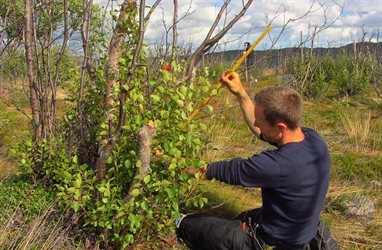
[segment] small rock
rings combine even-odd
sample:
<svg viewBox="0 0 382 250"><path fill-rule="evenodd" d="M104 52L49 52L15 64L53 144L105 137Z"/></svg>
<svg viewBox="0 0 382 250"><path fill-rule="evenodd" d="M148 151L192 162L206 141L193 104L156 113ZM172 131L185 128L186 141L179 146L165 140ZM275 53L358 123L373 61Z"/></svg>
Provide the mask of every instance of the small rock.
<svg viewBox="0 0 382 250"><path fill-rule="evenodd" d="M348 213L354 215L360 216L373 217L374 208L374 204L372 200L365 196L359 195L355 196L354 196L352 200L351 200L346 204L348 209Z"/></svg>

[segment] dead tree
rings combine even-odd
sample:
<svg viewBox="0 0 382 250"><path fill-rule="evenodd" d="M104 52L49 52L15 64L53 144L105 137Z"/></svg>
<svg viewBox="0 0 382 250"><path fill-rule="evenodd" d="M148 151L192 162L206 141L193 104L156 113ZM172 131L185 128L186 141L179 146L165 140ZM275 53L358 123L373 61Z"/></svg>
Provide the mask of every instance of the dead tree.
<svg viewBox="0 0 382 250"><path fill-rule="evenodd" d="M217 34L213 36L214 33L219 23L227 10L230 0L225 1L218 14L207 35L202 43L191 56L189 60L188 68L187 69L183 80L185 81L189 80L192 76L194 68L201 59L203 55L213 48L226 33L233 27L235 23L239 21L240 19L245 13L251 4L252 4L253 0L248 0L244 5L244 1L241 11L224 27Z"/></svg>

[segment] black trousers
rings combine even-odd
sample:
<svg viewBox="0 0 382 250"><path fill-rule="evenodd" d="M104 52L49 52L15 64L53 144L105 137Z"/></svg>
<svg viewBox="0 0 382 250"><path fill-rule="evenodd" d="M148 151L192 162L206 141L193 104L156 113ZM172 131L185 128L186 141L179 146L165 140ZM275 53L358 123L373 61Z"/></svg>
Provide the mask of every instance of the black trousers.
<svg viewBox="0 0 382 250"><path fill-rule="evenodd" d="M244 250L263 249L261 248L256 248L253 237L248 234L246 229L242 229L242 221L237 219L233 220L229 220L218 218L203 214L187 215L181 222L178 231L178 236L183 239L188 247L194 250Z"/></svg>
<svg viewBox="0 0 382 250"><path fill-rule="evenodd" d="M264 234L257 224L260 213L260 209L254 209L240 214L232 220L223 219L204 214L199 214L189 215L184 218L179 225L178 234L179 238L183 239L187 246L194 250L250 250L261 250L270 245L277 246L272 249L289 250L295 249L298 250L303 250L308 248L308 244L301 246L287 246L275 240L270 236ZM243 227L243 221L245 225Z"/></svg>

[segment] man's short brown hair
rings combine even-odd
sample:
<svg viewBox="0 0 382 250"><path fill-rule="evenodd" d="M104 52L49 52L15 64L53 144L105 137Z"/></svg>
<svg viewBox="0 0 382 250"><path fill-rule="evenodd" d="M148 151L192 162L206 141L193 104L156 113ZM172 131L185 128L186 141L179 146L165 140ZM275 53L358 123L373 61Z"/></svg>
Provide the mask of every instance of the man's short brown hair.
<svg viewBox="0 0 382 250"><path fill-rule="evenodd" d="M289 128L293 130L299 127L302 120L303 114L303 105L301 96L298 92L291 88L283 86L272 86L261 88L256 94L254 100L256 105L261 105L263 108L265 117L271 126L273 126L280 122L283 122L288 125Z"/></svg>

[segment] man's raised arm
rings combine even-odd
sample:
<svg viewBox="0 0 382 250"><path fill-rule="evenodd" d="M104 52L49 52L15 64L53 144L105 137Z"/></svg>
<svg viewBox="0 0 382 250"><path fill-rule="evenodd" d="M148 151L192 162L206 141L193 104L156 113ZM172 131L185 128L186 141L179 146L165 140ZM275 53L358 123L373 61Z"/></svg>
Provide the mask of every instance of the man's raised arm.
<svg viewBox="0 0 382 250"><path fill-rule="evenodd" d="M230 92L234 94L239 102L245 121L249 129L255 134L257 138L260 138L260 134L261 132L259 128L254 126L255 120L254 110L255 106L253 102L245 90L242 84L239 76L236 72L232 72L232 73L227 79L227 72L224 72L221 77L221 81L224 88L228 88Z"/></svg>

